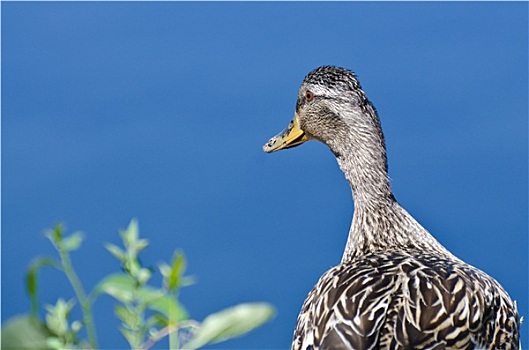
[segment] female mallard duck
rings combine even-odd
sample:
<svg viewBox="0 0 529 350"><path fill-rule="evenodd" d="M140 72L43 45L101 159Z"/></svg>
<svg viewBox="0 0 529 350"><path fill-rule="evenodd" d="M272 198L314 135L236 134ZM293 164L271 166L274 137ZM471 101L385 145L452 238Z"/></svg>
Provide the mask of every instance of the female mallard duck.
<svg viewBox="0 0 529 350"><path fill-rule="evenodd" d="M387 172L385 144L378 115L374 107L367 98L354 74L343 68L324 66L316 69L306 76L299 91L294 118L287 129L268 141L263 150L270 152L297 146L310 139L318 140L326 144L333 152L352 189L355 209L346 247L340 264L326 272L308 295L298 318L292 346L294 350L344 349L519 349L519 319L515 304L496 280L454 256L396 202L391 190Z"/></svg>

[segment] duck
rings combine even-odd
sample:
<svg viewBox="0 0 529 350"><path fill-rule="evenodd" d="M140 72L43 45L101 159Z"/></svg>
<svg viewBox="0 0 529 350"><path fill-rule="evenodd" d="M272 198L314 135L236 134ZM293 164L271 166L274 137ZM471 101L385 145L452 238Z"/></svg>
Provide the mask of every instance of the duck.
<svg viewBox="0 0 529 350"><path fill-rule="evenodd" d="M354 210L346 245L340 263L324 273L305 299L298 317L291 346L292 350L428 349L432 350L451 349L520 349L520 320L516 305L501 285L491 276L453 255L398 203L390 187L385 141L377 111L364 92L356 75L350 70L334 66L322 66L310 72L304 79L298 93L294 116L288 127L272 138L262 148L269 153L298 146L310 140L321 141L332 151L352 190Z"/></svg>

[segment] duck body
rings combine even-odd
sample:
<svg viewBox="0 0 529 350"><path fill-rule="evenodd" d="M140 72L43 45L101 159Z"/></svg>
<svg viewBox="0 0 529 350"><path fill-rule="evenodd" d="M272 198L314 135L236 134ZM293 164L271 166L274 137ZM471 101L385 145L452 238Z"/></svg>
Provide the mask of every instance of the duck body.
<svg viewBox="0 0 529 350"><path fill-rule="evenodd" d="M486 349L518 349L517 317L513 310L514 306L499 284L478 269L432 254L420 252L381 252L366 255L333 268L324 274L305 300L297 322L292 349Z"/></svg>
<svg viewBox="0 0 529 350"><path fill-rule="evenodd" d="M355 208L346 246L340 264L326 272L307 296L298 318L292 345L292 350L443 349L518 349L520 320L514 303L496 280L480 270L464 262L449 252L397 202L390 188L384 138L377 112L362 90L356 76L348 70L331 66L325 66L316 69L306 76L299 91L295 116L288 128L270 140L263 148L267 152L294 147L312 139L325 143L334 154L351 187Z"/></svg>
<svg viewBox="0 0 529 350"><path fill-rule="evenodd" d="M448 252L395 201L391 205L394 215L388 214L386 210L376 210L387 214L371 221L363 217L363 221L385 237L417 237L418 241L389 242L382 240L383 244L367 246L368 239L363 238L364 245L358 242L358 249L346 250L341 263L324 274L305 300L297 321L292 350L338 349L518 349L518 331L519 323L515 305L498 282L480 270L465 263ZM422 229L421 235L411 235L405 231L416 232ZM362 236L361 232L352 234L356 237ZM356 213L364 213L360 207ZM390 226L389 221L397 224Z"/></svg>

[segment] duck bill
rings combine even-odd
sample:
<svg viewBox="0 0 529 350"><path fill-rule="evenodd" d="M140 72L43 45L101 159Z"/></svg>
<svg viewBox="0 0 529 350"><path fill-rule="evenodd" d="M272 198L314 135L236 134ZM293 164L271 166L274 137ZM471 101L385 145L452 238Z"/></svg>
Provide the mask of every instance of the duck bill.
<svg viewBox="0 0 529 350"><path fill-rule="evenodd" d="M309 139L304 131L300 129L299 124L298 118L299 117L295 116L286 129L282 131L277 135L272 138L263 146L263 150L268 153L274 152L280 150L295 147L309 140Z"/></svg>

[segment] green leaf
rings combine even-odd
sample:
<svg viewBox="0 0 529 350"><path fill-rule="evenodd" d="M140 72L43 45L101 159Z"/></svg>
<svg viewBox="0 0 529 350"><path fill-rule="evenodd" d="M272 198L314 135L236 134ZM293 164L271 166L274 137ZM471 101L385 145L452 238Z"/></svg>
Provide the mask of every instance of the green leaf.
<svg viewBox="0 0 529 350"><path fill-rule="evenodd" d="M151 270L144 268L140 268L137 272L137 276L136 276L139 283L141 285L145 284L150 278L152 274Z"/></svg>
<svg viewBox="0 0 529 350"><path fill-rule="evenodd" d="M105 246L106 249L115 257L121 262L123 263L125 259L125 252L115 245L110 243L106 243Z"/></svg>
<svg viewBox="0 0 529 350"><path fill-rule="evenodd" d="M170 273L164 276L166 280L168 290L173 291L181 285L181 280L185 270L186 264L185 258L182 252L175 252L171 268Z"/></svg>
<svg viewBox="0 0 529 350"><path fill-rule="evenodd" d="M33 299L37 294L37 282L36 269L29 269L26 275L26 285L27 291L31 299Z"/></svg>
<svg viewBox="0 0 529 350"><path fill-rule="evenodd" d="M145 249L148 246L149 242L147 239L140 239L136 242L135 249L137 253L138 253Z"/></svg>
<svg viewBox="0 0 529 350"><path fill-rule="evenodd" d="M116 273L107 276L97 284L92 293L95 297L101 294L107 294L113 297L119 301L124 303L128 303L132 301L134 297L135 283L132 278L127 275L120 273Z"/></svg>
<svg viewBox="0 0 529 350"><path fill-rule="evenodd" d="M139 227L138 222L136 219L132 219L129 224L126 230L122 230L121 229L120 234L123 240L125 247L132 247L136 245L138 240L139 234Z"/></svg>
<svg viewBox="0 0 529 350"><path fill-rule="evenodd" d="M125 261L122 265L123 268L129 276L130 275L133 279L137 280L139 271L141 269L141 265L140 264L136 258L135 253L130 255L128 251L127 256Z"/></svg>
<svg viewBox="0 0 529 350"><path fill-rule="evenodd" d="M31 314L33 317L37 317L38 307L37 291L38 291L37 277L37 273L40 268L44 266L52 266L59 269L60 267L58 263L54 259L45 257L41 257L34 260L30 265L26 274L26 289L30 297L31 303Z"/></svg>
<svg viewBox="0 0 529 350"><path fill-rule="evenodd" d="M174 316L179 320L187 318L187 314L185 312L172 297L165 294L163 290L151 287L146 285L142 286L137 286L135 282L130 276L120 273L116 273L108 276L98 283L92 293L95 297L101 294L107 294L124 303L129 303L135 300L141 304L147 305L151 309L159 312L165 315L169 318Z"/></svg>
<svg viewBox="0 0 529 350"><path fill-rule="evenodd" d="M166 318L159 314L155 314L151 316L145 321L145 327L149 329L151 329L157 326L164 327L168 326L168 322Z"/></svg>
<svg viewBox="0 0 529 350"><path fill-rule="evenodd" d="M194 284L197 283L197 280L195 276L184 276L183 278L182 276L180 283L180 287L186 287Z"/></svg>
<svg viewBox="0 0 529 350"><path fill-rule="evenodd" d="M56 337L50 337L46 339L46 342L47 348L58 350L62 350L65 347L63 342L60 338Z"/></svg>
<svg viewBox="0 0 529 350"><path fill-rule="evenodd" d="M269 303L243 303L210 315L204 320L192 339L185 345L185 348L195 349L211 343L215 343L223 341L243 335L269 321L275 313L274 309Z"/></svg>
<svg viewBox="0 0 529 350"><path fill-rule="evenodd" d="M185 309L171 296L162 294L155 298L150 302L148 304L149 309L153 310L158 312L166 317L169 323L175 323L184 320L188 319L188 315Z"/></svg>
<svg viewBox="0 0 529 350"><path fill-rule="evenodd" d="M169 275L170 277L171 271L171 267L164 262L160 263L159 262L158 266L161 273L164 278L168 278Z"/></svg>
<svg viewBox="0 0 529 350"><path fill-rule="evenodd" d="M65 238L64 237L61 244L61 248L65 250L66 251L73 251L79 248L84 238L82 233L80 232L76 232Z"/></svg>
<svg viewBox="0 0 529 350"><path fill-rule="evenodd" d="M148 286L142 286L138 288L138 296L139 302L144 304L148 306L151 305L166 296L166 295L163 290L162 290Z"/></svg>
<svg viewBox="0 0 529 350"><path fill-rule="evenodd" d="M48 230L45 232L45 236L51 241L54 246L58 249L59 246L62 240L63 227L62 224L58 224L52 229Z"/></svg>
<svg viewBox="0 0 529 350"><path fill-rule="evenodd" d="M19 315L7 320L1 330L1 349L6 350L47 350L46 339L51 334L42 323L28 315Z"/></svg>
<svg viewBox="0 0 529 350"><path fill-rule="evenodd" d="M127 308L121 305L116 305L114 309L115 314L121 322L122 321L127 327L132 328L134 328L139 323L139 319L137 315L133 312Z"/></svg>
<svg viewBox="0 0 529 350"><path fill-rule="evenodd" d="M142 340L141 335L136 332L127 329L123 327L120 327L120 331L132 348L139 348L139 346L142 342Z"/></svg>
<svg viewBox="0 0 529 350"><path fill-rule="evenodd" d="M68 323L68 318L69 314L75 303L73 300L67 302L60 298L59 298L55 305L46 305L45 307L48 312L45 317L47 326L50 331L57 335L61 336L65 336L69 328Z"/></svg>
<svg viewBox="0 0 529 350"><path fill-rule="evenodd" d="M27 290L30 296L36 295L37 290L36 279L36 275L38 271L41 267L47 266L51 266L56 268L60 268L60 266L54 259L47 257L40 257L33 260L29 267L28 266L28 271L26 277L26 284Z"/></svg>

